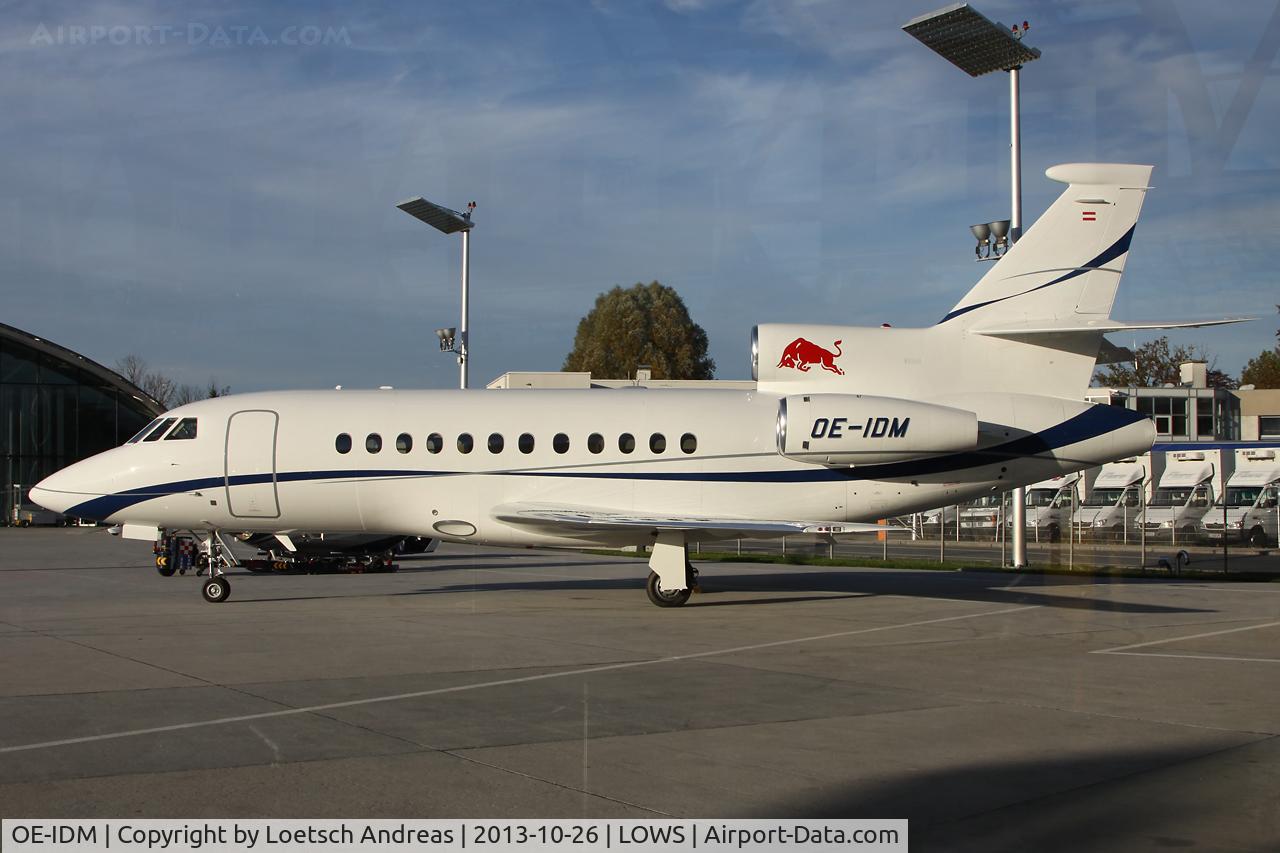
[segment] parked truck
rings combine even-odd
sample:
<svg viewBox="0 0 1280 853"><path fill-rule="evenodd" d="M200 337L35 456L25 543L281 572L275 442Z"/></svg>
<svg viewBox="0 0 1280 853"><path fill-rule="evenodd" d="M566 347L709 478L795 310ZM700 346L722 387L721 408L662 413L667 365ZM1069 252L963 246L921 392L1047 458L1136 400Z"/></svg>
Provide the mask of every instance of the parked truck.
<svg viewBox="0 0 1280 853"><path fill-rule="evenodd" d="M1136 536L1143 502L1143 495L1151 469L1149 456L1108 463L1101 468L1087 496L1077 509L1073 517L1073 528L1080 538L1126 540L1132 535Z"/></svg>
<svg viewBox="0 0 1280 853"><path fill-rule="evenodd" d="M1277 543L1277 535L1280 530L1280 460L1276 449L1236 449L1235 454L1235 469L1228 479L1225 493L1203 519L1203 532L1210 539L1221 540L1225 528L1229 540L1260 547Z"/></svg>
<svg viewBox="0 0 1280 853"><path fill-rule="evenodd" d="M1225 456L1221 449L1166 451L1164 470L1146 508L1144 525L1147 538L1168 539L1174 543L1191 541L1202 535L1202 523L1217 497L1221 496L1224 482L1234 464L1234 458L1229 452Z"/></svg>

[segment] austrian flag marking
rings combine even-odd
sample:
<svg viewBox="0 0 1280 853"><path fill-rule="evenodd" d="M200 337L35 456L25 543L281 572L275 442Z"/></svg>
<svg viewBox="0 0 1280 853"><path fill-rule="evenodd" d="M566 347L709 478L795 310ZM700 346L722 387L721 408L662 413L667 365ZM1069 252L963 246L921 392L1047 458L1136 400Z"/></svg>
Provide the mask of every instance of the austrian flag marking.
<svg viewBox="0 0 1280 853"><path fill-rule="evenodd" d="M1096 211L1086 210L1082 212L1082 221L1091 222L1096 221Z"/></svg>

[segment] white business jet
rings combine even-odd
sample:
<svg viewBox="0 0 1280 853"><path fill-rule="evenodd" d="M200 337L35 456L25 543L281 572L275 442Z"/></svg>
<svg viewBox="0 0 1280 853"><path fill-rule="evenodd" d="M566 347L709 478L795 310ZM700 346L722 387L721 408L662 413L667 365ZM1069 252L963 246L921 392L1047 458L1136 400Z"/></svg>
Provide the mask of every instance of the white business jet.
<svg viewBox="0 0 1280 853"><path fill-rule="evenodd" d="M1051 167L1046 175L1068 189L936 326L912 328L761 324L751 336L755 390L301 391L240 394L195 402L172 410L121 446L56 472L30 491L33 501L56 511L122 525L123 536L152 539L166 530L196 531L216 552L219 531L272 533L319 531L418 536L502 546L651 546L647 595L657 606L682 606L697 580L687 556L690 542L809 533L835 535L877 528L872 521L1002 491L1148 451L1155 437L1152 421L1126 409L1081 402L1107 332L1226 323L1122 323L1109 318L1152 167L1115 164L1073 164ZM211 603L227 599L230 582L216 571L202 589Z"/></svg>

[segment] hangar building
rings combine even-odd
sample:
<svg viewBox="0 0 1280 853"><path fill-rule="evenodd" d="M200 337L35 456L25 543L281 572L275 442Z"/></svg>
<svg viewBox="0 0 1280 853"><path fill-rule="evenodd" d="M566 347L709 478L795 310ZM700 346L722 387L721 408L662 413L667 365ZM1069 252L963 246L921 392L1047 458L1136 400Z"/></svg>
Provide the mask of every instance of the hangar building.
<svg viewBox="0 0 1280 853"><path fill-rule="evenodd" d="M12 520L15 504L25 501L27 488L62 467L122 443L162 411L159 404L119 374L70 350L19 329L0 323L0 476L0 524Z"/></svg>

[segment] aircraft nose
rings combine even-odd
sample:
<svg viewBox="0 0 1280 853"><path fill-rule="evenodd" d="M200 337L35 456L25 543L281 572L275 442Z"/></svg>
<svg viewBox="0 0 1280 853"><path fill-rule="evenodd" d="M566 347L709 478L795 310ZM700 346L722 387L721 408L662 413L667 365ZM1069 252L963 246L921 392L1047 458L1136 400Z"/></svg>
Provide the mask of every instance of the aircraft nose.
<svg viewBox="0 0 1280 853"><path fill-rule="evenodd" d="M47 478L29 490L29 500L46 509L63 514L75 501L75 498L70 494L46 488L45 484L49 482L49 478Z"/></svg>
<svg viewBox="0 0 1280 853"><path fill-rule="evenodd" d="M90 472L84 470L85 463L81 462L72 465L48 476L30 489L29 496L32 501L45 508L62 514L72 507L106 493L101 484L92 482L95 478L84 476Z"/></svg>

